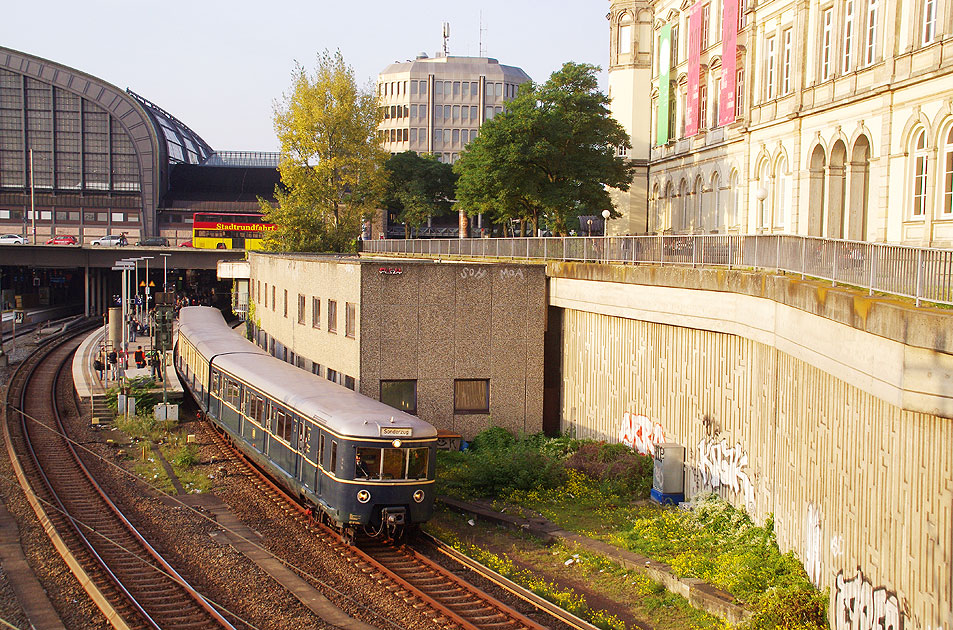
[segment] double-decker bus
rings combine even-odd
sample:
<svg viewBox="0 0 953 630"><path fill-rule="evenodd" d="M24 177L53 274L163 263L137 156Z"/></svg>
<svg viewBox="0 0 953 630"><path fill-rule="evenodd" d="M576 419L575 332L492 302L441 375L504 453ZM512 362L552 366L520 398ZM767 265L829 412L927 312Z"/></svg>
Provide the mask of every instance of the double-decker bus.
<svg viewBox="0 0 953 630"><path fill-rule="evenodd" d="M262 245L262 239L266 233L277 229L276 225L265 222L263 215L257 214L211 213L195 213L193 221L193 232L192 245L196 248L227 249L260 249Z"/></svg>

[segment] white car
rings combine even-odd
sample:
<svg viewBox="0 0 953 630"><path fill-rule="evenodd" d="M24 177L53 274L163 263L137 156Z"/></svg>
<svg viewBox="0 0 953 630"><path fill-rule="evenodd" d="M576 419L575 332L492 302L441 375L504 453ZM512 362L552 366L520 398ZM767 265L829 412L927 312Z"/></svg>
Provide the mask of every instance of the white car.
<svg viewBox="0 0 953 630"><path fill-rule="evenodd" d="M0 245L5 245L9 244L16 245L22 245L27 243L26 239L20 235L12 234L5 234L0 236Z"/></svg>
<svg viewBox="0 0 953 630"><path fill-rule="evenodd" d="M127 242L125 237L121 235L107 235L91 241L91 246L124 246Z"/></svg>

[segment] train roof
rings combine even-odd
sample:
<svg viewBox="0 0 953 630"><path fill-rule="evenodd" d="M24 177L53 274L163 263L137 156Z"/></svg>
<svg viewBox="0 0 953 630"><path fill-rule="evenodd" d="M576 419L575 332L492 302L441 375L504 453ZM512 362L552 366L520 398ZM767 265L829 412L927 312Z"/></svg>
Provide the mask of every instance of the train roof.
<svg viewBox="0 0 953 630"><path fill-rule="evenodd" d="M437 432L433 426L417 417L396 409L275 358L228 327L219 311L210 307L182 307L179 316L179 335L185 335L202 355L211 360L213 364L241 379L303 415L310 418L338 433L357 438L402 437L411 439L436 437ZM401 429L411 429L411 435L407 435Z"/></svg>

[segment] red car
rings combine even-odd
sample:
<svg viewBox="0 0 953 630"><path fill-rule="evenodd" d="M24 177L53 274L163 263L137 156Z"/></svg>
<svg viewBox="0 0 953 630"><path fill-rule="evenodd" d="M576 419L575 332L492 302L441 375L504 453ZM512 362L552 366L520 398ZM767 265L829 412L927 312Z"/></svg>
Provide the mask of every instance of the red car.
<svg viewBox="0 0 953 630"><path fill-rule="evenodd" d="M193 246L193 244L191 240L187 241L186 241L180 244L179 247L187 247L192 248Z"/></svg>
<svg viewBox="0 0 953 630"><path fill-rule="evenodd" d="M53 237L46 241L46 245L74 245L79 244L75 236L69 235L58 235Z"/></svg>

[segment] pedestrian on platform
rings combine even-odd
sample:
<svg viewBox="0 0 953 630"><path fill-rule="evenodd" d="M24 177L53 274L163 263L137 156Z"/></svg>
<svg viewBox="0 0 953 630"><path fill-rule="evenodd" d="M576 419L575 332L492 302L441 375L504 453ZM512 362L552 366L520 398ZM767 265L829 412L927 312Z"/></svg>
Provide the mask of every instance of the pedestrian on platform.
<svg viewBox="0 0 953 630"><path fill-rule="evenodd" d="M117 371L118 355L116 351L112 349L107 355L107 361L114 378L115 380L117 377Z"/></svg>
<svg viewBox="0 0 953 630"><path fill-rule="evenodd" d="M105 365L98 355L93 362L93 367L96 372L99 379L103 381L104 377Z"/></svg>
<svg viewBox="0 0 953 630"><path fill-rule="evenodd" d="M135 361L137 369L142 369L146 367L146 363L145 352L140 344L134 354Z"/></svg>
<svg viewBox="0 0 953 630"><path fill-rule="evenodd" d="M160 368L160 358L161 356L159 352L154 349L150 354L149 362L151 369L153 379L154 378L161 382L162 380L162 376Z"/></svg>

